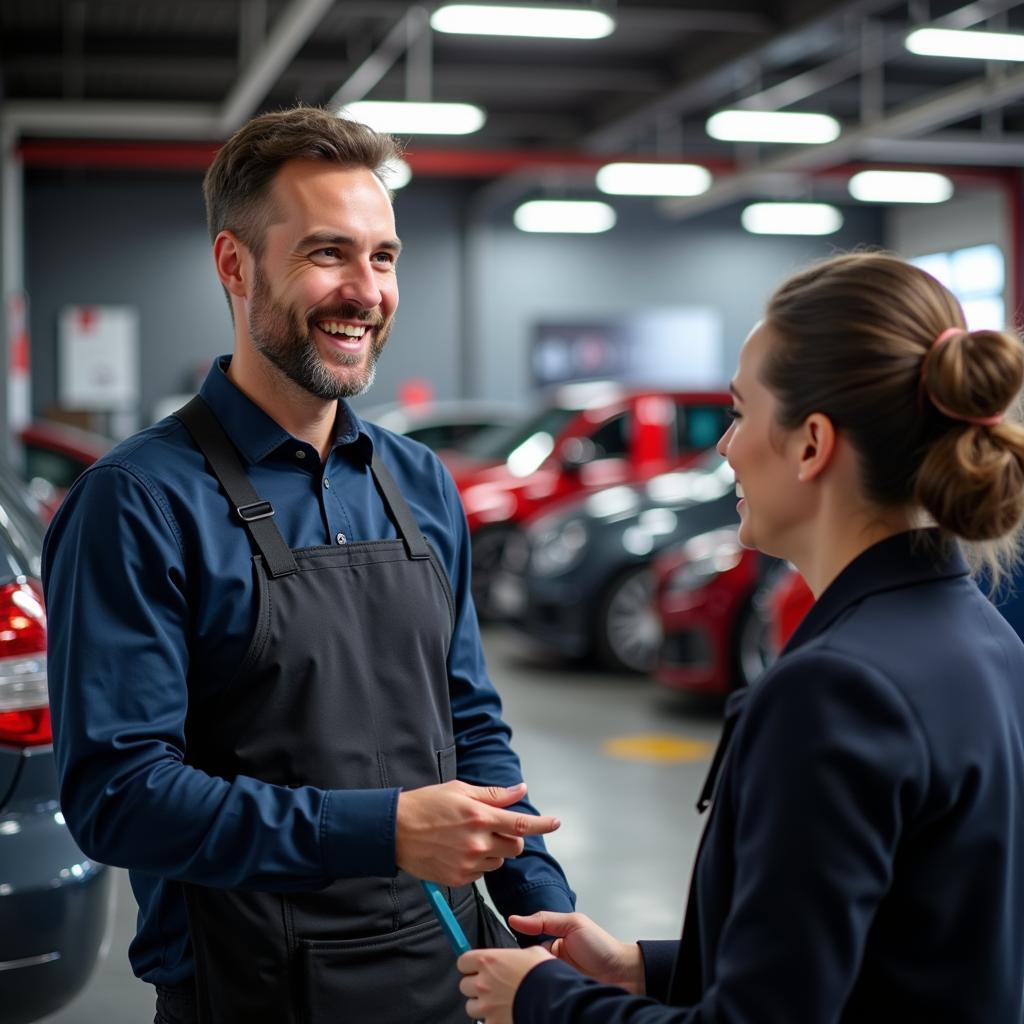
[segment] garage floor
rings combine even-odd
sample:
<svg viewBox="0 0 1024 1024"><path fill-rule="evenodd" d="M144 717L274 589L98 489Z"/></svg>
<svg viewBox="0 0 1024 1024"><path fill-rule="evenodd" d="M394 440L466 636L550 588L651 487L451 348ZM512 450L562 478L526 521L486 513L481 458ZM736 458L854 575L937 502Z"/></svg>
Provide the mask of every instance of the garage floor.
<svg viewBox="0 0 1024 1024"><path fill-rule="evenodd" d="M527 650L520 639L499 629L484 634L490 669L502 695L533 800L544 813L560 816L564 825L548 842L578 893L578 908L623 939L677 937L680 927L691 865L703 822L693 808L719 732L720 707L674 698L645 678L599 675L581 668L562 665ZM153 990L133 978L127 960L127 946L134 932L135 906L124 873L120 873L117 910L109 953L80 997L59 1013L44 1019L49 1024L149 1024L153 1015Z"/></svg>

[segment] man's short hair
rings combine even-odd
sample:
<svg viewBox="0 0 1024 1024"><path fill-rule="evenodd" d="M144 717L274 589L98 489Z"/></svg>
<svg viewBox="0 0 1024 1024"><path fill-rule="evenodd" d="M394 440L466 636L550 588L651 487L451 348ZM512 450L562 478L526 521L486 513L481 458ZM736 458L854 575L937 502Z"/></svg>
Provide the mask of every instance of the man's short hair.
<svg viewBox="0 0 1024 1024"><path fill-rule="evenodd" d="M235 132L218 152L204 179L203 188L211 242L224 230L230 230L247 246L257 260L262 256L266 230L274 216L269 191L275 176L285 162L298 159L321 160L345 167L369 169L383 179L382 167L400 156L400 148L391 137L374 131L362 124L341 118L322 108L307 106L297 107L263 114L252 119Z"/></svg>

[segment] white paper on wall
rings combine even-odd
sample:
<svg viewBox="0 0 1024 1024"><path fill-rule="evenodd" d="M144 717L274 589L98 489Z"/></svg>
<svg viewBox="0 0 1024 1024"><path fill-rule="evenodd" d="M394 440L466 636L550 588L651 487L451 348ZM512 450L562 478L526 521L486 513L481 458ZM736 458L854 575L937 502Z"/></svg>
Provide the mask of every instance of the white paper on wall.
<svg viewBox="0 0 1024 1024"><path fill-rule="evenodd" d="M59 320L59 343L58 390L60 403L64 408L97 411L113 411L135 408L139 401L139 349L137 308L123 306L91 306L74 305L63 307Z"/></svg>

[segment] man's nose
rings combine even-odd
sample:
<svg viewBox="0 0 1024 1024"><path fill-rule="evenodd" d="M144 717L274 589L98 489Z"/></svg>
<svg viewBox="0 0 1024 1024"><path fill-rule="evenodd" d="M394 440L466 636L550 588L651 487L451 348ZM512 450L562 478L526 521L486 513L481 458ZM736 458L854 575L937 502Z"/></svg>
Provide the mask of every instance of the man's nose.
<svg viewBox="0 0 1024 1024"><path fill-rule="evenodd" d="M378 272L368 263L354 261L347 266L339 287L339 292L344 299L364 309L373 309L380 305L382 298L380 283L377 278Z"/></svg>

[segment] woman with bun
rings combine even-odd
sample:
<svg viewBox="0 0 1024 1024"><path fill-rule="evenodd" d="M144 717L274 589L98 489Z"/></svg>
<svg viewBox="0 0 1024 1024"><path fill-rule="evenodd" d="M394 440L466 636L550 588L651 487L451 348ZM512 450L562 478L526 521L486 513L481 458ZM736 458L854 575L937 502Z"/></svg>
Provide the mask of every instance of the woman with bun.
<svg viewBox="0 0 1024 1024"><path fill-rule="evenodd" d="M699 807L711 807L692 880L681 942L620 943L582 915L545 913L509 921L520 932L556 936L550 949L472 951L459 960L468 1016L491 1024L543 1022L685 1024L1019 1024L1024 1018L1024 646L970 577L980 569L996 581L1014 563L1024 506L1024 430L1011 415L1024 379L1024 350L1017 338L995 331L968 331L955 297L925 272L886 254L861 253L836 257L796 274L778 289L743 347L733 384L735 419L718 445L736 473L742 543L795 563L817 600L778 661L746 692L730 699L723 736Z"/></svg>

